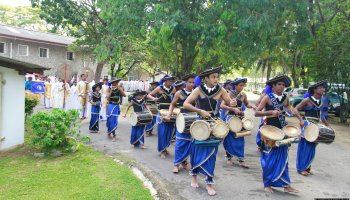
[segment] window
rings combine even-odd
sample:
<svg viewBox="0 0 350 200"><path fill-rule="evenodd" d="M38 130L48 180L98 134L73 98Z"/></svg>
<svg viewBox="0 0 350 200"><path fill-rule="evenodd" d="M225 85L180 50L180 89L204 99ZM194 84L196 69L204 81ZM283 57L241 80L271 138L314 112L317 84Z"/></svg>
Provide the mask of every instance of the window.
<svg viewBox="0 0 350 200"><path fill-rule="evenodd" d="M74 53L72 52L67 52L67 60L74 60Z"/></svg>
<svg viewBox="0 0 350 200"><path fill-rule="evenodd" d="M46 58L50 57L49 56L49 49L47 48L39 48L39 57Z"/></svg>
<svg viewBox="0 0 350 200"><path fill-rule="evenodd" d="M21 56L28 56L29 52L28 49L29 51L29 46L27 45L20 45L19 43L18 48L18 55Z"/></svg>
<svg viewBox="0 0 350 200"><path fill-rule="evenodd" d="M5 43L1 42L0 43L0 53L5 53L6 46Z"/></svg>

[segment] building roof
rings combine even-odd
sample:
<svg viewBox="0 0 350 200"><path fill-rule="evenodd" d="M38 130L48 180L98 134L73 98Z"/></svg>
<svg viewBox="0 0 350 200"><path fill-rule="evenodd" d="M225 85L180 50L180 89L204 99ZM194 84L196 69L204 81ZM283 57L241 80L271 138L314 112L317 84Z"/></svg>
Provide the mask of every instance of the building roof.
<svg viewBox="0 0 350 200"><path fill-rule="evenodd" d="M1 56L0 57L0 67L3 67L17 70L20 73L18 74L24 75L27 73L35 73L42 74L44 70L49 70L49 68L46 68L39 65L34 64L21 61L5 57Z"/></svg>
<svg viewBox="0 0 350 200"><path fill-rule="evenodd" d="M31 41L39 42L52 43L50 44L62 45L66 46L74 42L75 38L60 35L51 33L40 32L36 31L29 30L22 28L11 26L0 24L0 37L4 37L13 38Z"/></svg>

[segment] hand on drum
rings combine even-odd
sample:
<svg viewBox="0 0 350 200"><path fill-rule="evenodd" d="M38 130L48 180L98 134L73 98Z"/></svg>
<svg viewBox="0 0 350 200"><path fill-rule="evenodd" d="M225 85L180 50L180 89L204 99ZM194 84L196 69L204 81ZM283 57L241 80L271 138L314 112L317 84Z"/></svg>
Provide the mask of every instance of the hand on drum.
<svg viewBox="0 0 350 200"><path fill-rule="evenodd" d="M237 108L231 108L231 112L232 110L236 115L240 115L241 116L245 114L242 112Z"/></svg>
<svg viewBox="0 0 350 200"><path fill-rule="evenodd" d="M210 113L209 112L204 110L200 110L200 113L199 113L203 118L207 118L210 117Z"/></svg>
<svg viewBox="0 0 350 200"><path fill-rule="evenodd" d="M304 121L302 120L301 119L300 123L299 123L301 128L305 127L304 126Z"/></svg>
<svg viewBox="0 0 350 200"><path fill-rule="evenodd" d="M171 117L172 116L168 115L167 116L163 118L165 122L170 122L171 121Z"/></svg>
<svg viewBox="0 0 350 200"><path fill-rule="evenodd" d="M274 111L271 111L271 116L278 117L280 115L280 111L276 110L272 110Z"/></svg>
<svg viewBox="0 0 350 200"><path fill-rule="evenodd" d="M237 101L233 99L230 101L230 106L236 106L237 105Z"/></svg>
<svg viewBox="0 0 350 200"><path fill-rule="evenodd" d="M126 118L126 113L121 117Z"/></svg>

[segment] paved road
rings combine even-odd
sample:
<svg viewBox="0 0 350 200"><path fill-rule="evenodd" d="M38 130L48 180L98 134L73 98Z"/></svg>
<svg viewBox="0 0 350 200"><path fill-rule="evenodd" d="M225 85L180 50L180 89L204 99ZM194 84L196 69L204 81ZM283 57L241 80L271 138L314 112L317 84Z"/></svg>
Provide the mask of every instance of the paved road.
<svg viewBox="0 0 350 200"><path fill-rule="evenodd" d="M126 155L141 165L146 170L148 174L157 177L161 180L161 185L166 188L169 195L175 199L247 199L302 199L350 197L350 137L349 127L334 127L337 131L337 137L335 142L329 145L321 144L317 146L317 154L313 164L313 169L314 175L308 177L304 177L296 173L295 164L297 144L292 146L289 153L289 169L292 185L302 192L296 195L283 193L282 190L276 190L274 194L266 194L263 190L259 157L256 151L255 135L246 137L246 147L245 149L246 161L250 168L246 169L241 168L236 165L230 166L226 165L224 150L221 144L216 163L215 176L217 195L213 197L208 197L205 190L204 177L199 175L200 185L200 189L194 189L190 187L190 177L187 172L183 171L176 175L172 173L174 145L170 146L171 156L164 160L160 158L156 149L157 145L157 136L145 137L145 143L148 148L144 150L132 148L129 142L131 127L128 120L120 118L120 122L118 130L118 142L112 142L108 140L105 133L106 131L105 122L100 122L101 134L92 134L88 133L88 123L86 120L81 129L82 133L90 135L92 140L91 145L96 149L111 155L116 154L121 154ZM253 111L248 111L247 116L253 116ZM260 119L255 118L256 125ZM257 129L253 131L256 133Z"/></svg>

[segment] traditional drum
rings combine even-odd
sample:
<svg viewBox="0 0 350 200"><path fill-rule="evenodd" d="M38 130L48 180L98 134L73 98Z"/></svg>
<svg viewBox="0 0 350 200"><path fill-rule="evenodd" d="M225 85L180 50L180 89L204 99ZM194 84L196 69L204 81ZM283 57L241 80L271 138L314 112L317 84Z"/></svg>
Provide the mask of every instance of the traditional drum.
<svg viewBox="0 0 350 200"><path fill-rule="evenodd" d="M145 125L152 123L153 117L151 113L149 112L134 112L136 113L132 113L130 117L130 123L132 126L136 126Z"/></svg>
<svg viewBox="0 0 350 200"><path fill-rule="evenodd" d="M289 124L283 127L282 130L286 136L292 138L297 137L301 134L301 130L299 126L300 125L292 124L294 123L289 123Z"/></svg>
<svg viewBox="0 0 350 200"><path fill-rule="evenodd" d="M249 130L243 130L245 131L235 132L235 138L246 137L244 136L249 136L253 133Z"/></svg>
<svg viewBox="0 0 350 200"><path fill-rule="evenodd" d="M210 125L207 121L203 120L197 120L192 123L190 127L190 133L192 137L196 140L203 141L208 139L210 135L211 129Z"/></svg>
<svg viewBox="0 0 350 200"><path fill-rule="evenodd" d="M307 141L317 143L326 143L328 144L333 142L335 138L335 133L333 129L322 124L319 124L309 123L304 130L304 137Z"/></svg>
<svg viewBox="0 0 350 200"><path fill-rule="evenodd" d="M254 128L254 124L252 119L248 118L243 118L242 120L243 128L248 131L250 131Z"/></svg>
<svg viewBox="0 0 350 200"><path fill-rule="evenodd" d="M242 121L239 117L235 116L232 116L227 122L227 124L231 132L238 132L242 130L243 126Z"/></svg>
<svg viewBox="0 0 350 200"><path fill-rule="evenodd" d="M282 140L284 137L285 136L283 131L280 129L274 126L270 125L265 125L260 128L261 139L262 137L264 144L271 148L276 146L276 141Z"/></svg>
<svg viewBox="0 0 350 200"><path fill-rule="evenodd" d="M153 116L157 116L158 112L158 109L156 108L158 108L156 104L151 104L147 105L149 109Z"/></svg>
<svg viewBox="0 0 350 200"><path fill-rule="evenodd" d="M193 112L189 112L191 113L179 113L176 118L176 127L179 133L189 133L190 131L190 127L192 123L198 119L198 117L197 113Z"/></svg>
<svg viewBox="0 0 350 200"><path fill-rule="evenodd" d="M211 123L212 130L212 134L217 138L222 139L226 137L229 132L229 128L225 122L221 120L216 120Z"/></svg>
<svg viewBox="0 0 350 200"><path fill-rule="evenodd" d="M174 108L173 113L172 113L170 118L170 122L176 122L176 118L179 113L180 113L180 109L176 108ZM168 117L169 111L170 110L163 109L161 109L160 111L159 109L160 117L163 120L167 115Z"/></svg>

